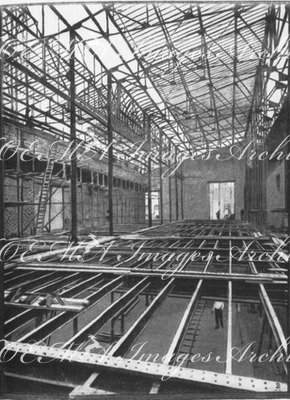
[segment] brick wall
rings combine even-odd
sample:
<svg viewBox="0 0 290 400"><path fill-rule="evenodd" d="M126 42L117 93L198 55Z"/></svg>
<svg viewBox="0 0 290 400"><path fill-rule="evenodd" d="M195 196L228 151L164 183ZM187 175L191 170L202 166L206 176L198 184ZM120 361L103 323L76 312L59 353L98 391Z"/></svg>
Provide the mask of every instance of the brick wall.
<svg viewBox="0 0 290 400"><path fill-rule="evenodd" d="M45 171L46 161L38 161L37 165L31 162L22 163L26 173L33 173L29 175L25 175L25 179L19 178L17 184L17 163L15 155L15 165L9 166L15 168L13 179L10 171L6 173L4 190L6 202L27 202L32 204L17 206L11 204L5 208L5 233L7 237L33 234L36 221L35 217L37 212L42 179L40 173ZM108 189L105 184L103 175L102 187L94 178L94 184L87 182L90 178L90 172L96 173L107 174L108 167L106 159L100 160L97 156L88 160L85 165L78 163L78 167L83 169L88 177L82 182L78 178L77 197L77 211L78 229L89 229L108 224L107 218L108 202ZM122 163L116 162L114 166L114 177L120 180L114 180L113 202L114 212L114 224L143 223L145 219L145 194L141 187L144 183L146 178L137 171ZM51 191L55 192L47 206L45 220L45 225L50 219L54 219L49 225L52 230L70 230L71 218L70 191L69 180L63 180L64 186L59 188L51 184ZM45 153L56 139L51 135L33 129L7 124L5 128L5 136L7 141L19 142L22 149L28 149L32 142L38 140L34 150L34 156L38 157L38 152ZM62 142L53 146L54 155L57 159L64 153L67 143ZM61 208L61 202L66 206L58 216ZM57 171L62 164L55 164ZM70 160L64 160L68 165ZM35 175L38 171L39 176Z"/></svg>

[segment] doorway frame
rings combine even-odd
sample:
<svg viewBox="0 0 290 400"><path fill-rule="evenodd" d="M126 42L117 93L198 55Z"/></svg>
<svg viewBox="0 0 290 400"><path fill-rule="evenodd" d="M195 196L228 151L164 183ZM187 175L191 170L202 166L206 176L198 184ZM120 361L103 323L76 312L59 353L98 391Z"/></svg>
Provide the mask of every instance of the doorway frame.
<svg viewBox="0 0 290 400"><path fill-rule="evenodd" d="M215 183L219 183L217 184L224 183L233 183L234 185L234 207L233 212L235 215L236 217L236 202L237 204L236 197L236 180L232 179L230 180L212 180L207 182L208 200L208 201L209 220L214 220L210 218L211 213L210 204L210 184Z"/></svg>

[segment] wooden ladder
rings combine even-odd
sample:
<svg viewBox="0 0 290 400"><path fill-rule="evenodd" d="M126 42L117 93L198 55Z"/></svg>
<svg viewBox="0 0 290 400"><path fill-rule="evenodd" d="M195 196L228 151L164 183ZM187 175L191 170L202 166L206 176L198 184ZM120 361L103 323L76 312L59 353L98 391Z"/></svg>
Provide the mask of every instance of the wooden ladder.
<svg viewBox="0 0 290 400"><path fill-rule="evenodd" d="M36 228L36 234L42 233L44 224L46 209L47 202L49 194L49 191L52 175L54 163L54 158L50 156L47 161L47 164L43 179L41 191L39 201L37 217Z"/></svg>
<svg viewBox="0 0 290 400"><path fill-rule="evenodd" d="M205 300L200 300L197 304L189 322L181 343L178 353L181 354L187 354L191 356L194 355L193 351L193 347L199 334L200 328L199 329L201 319L205 308L206 302ZM186 360L186 367L188 367L190 362L190 358Z"/></svg>

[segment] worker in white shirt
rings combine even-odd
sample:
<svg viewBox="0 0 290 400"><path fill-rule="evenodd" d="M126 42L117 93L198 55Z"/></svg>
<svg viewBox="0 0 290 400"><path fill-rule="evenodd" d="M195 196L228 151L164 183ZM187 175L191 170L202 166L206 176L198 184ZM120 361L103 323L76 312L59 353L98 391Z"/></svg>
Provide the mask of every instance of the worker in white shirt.
<svg viewBox="0 0 290 400"><path fill-rule="evenodd" d="M220 301L215 301L213 307L212 311L215 311L215 317L216 325L215 329L217 329L219 328L219 324L223 329L223 316L224 302Z"/></svg>

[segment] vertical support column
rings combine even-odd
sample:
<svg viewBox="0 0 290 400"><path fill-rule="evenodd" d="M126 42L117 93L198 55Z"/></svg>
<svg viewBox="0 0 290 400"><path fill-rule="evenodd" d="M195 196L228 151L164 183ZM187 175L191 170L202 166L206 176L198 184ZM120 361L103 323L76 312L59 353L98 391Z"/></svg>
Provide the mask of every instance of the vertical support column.
<svg viewBox="0 0 290 400"><path fill-rule="evenodd" d="M17 174L16 178L17 190L17 201L19 202L21 201L20 192L20 181L21 183L20 174L20 155L18 151L16 155L17 159ZM18 236L21 236L21 208L23 207L17 207L17 228ZM19 129L17 129L17 140L21 145L21 133ZM35 148L34 151L35 153ZM34 195L33 198L34 200Z"/></svg>
<svg viewBox="0 0 290 400"><path fill-rule="evenodd" d="M4 302L4 262L0 260L0 353L4 345L4 319L5 315ZM0 229L0 250L3 245L4 233L4 161L0 158L0 222L1 220ZM3 83L4 61L1 55L0 58L0 139L4 138L3 113ZM5 363L1 361L0 366L0 397L4 396L6 391L5 368ZM3 25L3 20L2 9L0 9L0 43L2 48Z"/></svg>
<svg viewBox="0 0 290 400"><path fill-rule="evenodd" d="M71 151L72 156L71 157L71 241L76 243L78 242L77 233L77 165L76 142L76 128L75 95L75 32L72 28L70 31L70 59L69 63L70 89L70 129Z"/></svg>
<svg viewBox="0 0 290 400"><path fill-rule="evenodd" d="M117 94L116 92L117 96L117 100L116 115L120 120L121 116L121 85L118 81L117 86L117 90L116 88Z"/></svg>
<svg viewBox="0 0 290 400"><path fill-rule="evenodd" d="M108 117L107 121L108 137L108 187L109 215L109 235L112 236L114 231L113 222L113 134L111 114L112 114L112 76L110 70L107 77L108 78L107 83L107 107Z"/></svg>
<svg viewBox="0 0 290 400"><path fill-rule="evenodd" d="M285 169L285 204L288 216L288 238L290 234L290 181L289 183L290 175L290 161L286 159L285 164L286 164ZM290 115L289 111L290 107L290 95L289 97L290 91L290 42L288 39L288 78L287 83L288 87L287 104L288 113L287 114L287 134L290 134ZM287 275L288 273L287 296L287 338L290 338L290 261L288 261L288 270ZM288 38L290 34L290 6L286 4L286 11L288 15ZM287 365L288 373L287 375L288 393L290 393L290 364L288 361ZM290 356L290 344L287 340L287 355ZM287 147L287 153L290 152L290 144L288 140ZM287 246L288 250L288 254L290 254L290 242Z"/></svg>
<svg viewBox="0 0 290 400"><path fill-rule="evenodd" d="M263 161L255 159L256 163L256 183L255 187L256 193L256 202L255 209L259 211L256 212L256 223L262 231L264 230L263 223L262 224L263 218L263 209L262 194L264 182L263 183L262 169L262 165ZM264 151L262 146L263 146L260 136L264 132L260 132L260 128L257 125L257 117L256 119L255 127L256 133L255 141L256 143L257 153L260 153ZM258 93L260 94L263 93L263 70L261 65L259 69L258 81L259 87ZM261 96L257 96L256 104L259 104L262 100Z"/></svg>
<svg viewBox="0 0 290 400"><path fill-rule="evenodd" d="M257 191L259 183L257 178L258 168L257 159L253 160L253 167L252 171L253 175L252 186L252 205L251 212L252 218L251 222L256 226L259 224L257 224L258 210ZM257 146L257 137L255 133L256 126L253 127L254 131L254 142L253 146L255 151L258 151Z"/></svg>
<svg viewBox="0 0 290 400"><path fill-rule="evenodd" d="M65 222L65 188L63 187L61 188L62 194L62 201L61 199L62 205L62 223L63 229L66 229Z"/></svg>
<svg viewBox="0 0 290 400"><path fill-rule="evenodd" d="M182 163L180 168L181 178L181 218L183 221L184 217L184 192L183 194L184 190L184 186L183 179L184 181L183 171L183 167Z"/></svg>
<svg viewBox="0 0 290 400"><path fill-rule="evenodd" d="M151 156L149 156L148 159L148 224L150 228L152 225L152 200L151 191L152 187L151 182ZM145 130L149 148L149 154L151 154L151 134L150 117L145 114L144 115Z"/></svg>
<svg viewBox="0 0 290 400"><path fill-rule="evenodd" d="M169 200L169 220L171 223L172 219L172 191L171 178L171 174L170 175L168 178L168 182ZM169 141L169 155L168 170L171 172L171 160L170 162L171 154L171 144Z"/></svg>
<svg viewBox="0 0 290 400"><path fill-rule="evenodd" d="M115 323L115 319L114 316L111 320L111 333L110 331L111 337L111 343L113 343L115 339L114 338L115 334L114 331L115 333L114 327ZM112 292L111 295L111 306L114 302L114 292Z"/></svg>
<svg viewBox="0 0 290 400"><path fill-rule="evenodd" d="M52 192L53 194L52 186L49 187L49 192L48 205L47 203L48 207L48 211L49 215L48 220L48 227L50 233L51 231L51 224L52 212L51 214L52 208Z"/></svg>
<svg viewBox="0 0 290 400"><path fill-rule="evenodd" d="M94 191L94 175L92 170L91 173L91 187L92 191L90 197L90 227L93 228L93 220L94 222L93 213L93 207Z"/></svg>
<svg viewBox="0 0 290 400"><path fill-rule="evenodd" d="M232 144L234 144L235 134L235 123L236 103L236 87L237 67L237 63L238 59L237 54L237 49L238 19L238 7L236 3L234 11L234 22L235 20L234 27L234 47L233 68L233 99L232 120Z"/></svg>
<svg viewBox="0 0 290 400"><path fill-rule="evenodd" d="M232 307L232 281L228 281L228 311L227 332L227 346L226 369L225 373L228 374L232 374L232 359L231 355L232 345L232 326L233 322ZM229 241L229 272L231 275L232 271L232 241Z"/></svg>
<svg viewBox="0 0 290 400"><path fill-rule="evenodd" d="M178 172L179 171L175 170L175 194L176 212L176 220L180 219L179 218L179 209L178 192ZM177 164L177 147L175 147L175 167Z"/></svg>
<svg viewBox="0 0 290 400"><path fill-rule="evenodd" d="M267 179L266 168L266 160L262 160L261 163L261 181L262 185L261 190L261 209L262 224L261 224L263 232L266 231L267 225L267 192L266 183ZM265 151L265 143L263 143L263 151Z"/></svg>
<svg viewBox="0 0 290 400"><path fill-rule="evenodd" d="M160 129L159 134L159 168L160 186L159 208L160 214L160 223L163 224L163 183L162 172L163 174L162 167L162 132Z"/></svg>

